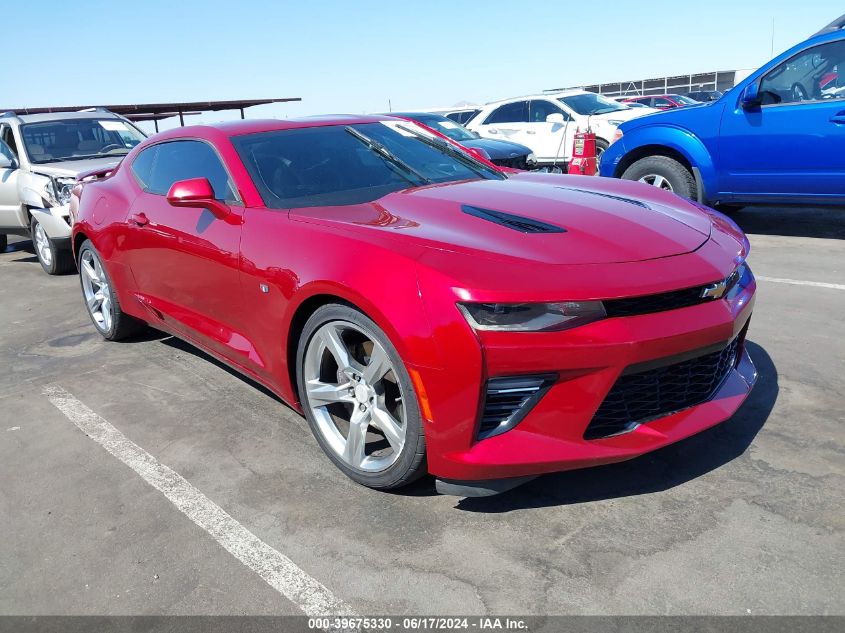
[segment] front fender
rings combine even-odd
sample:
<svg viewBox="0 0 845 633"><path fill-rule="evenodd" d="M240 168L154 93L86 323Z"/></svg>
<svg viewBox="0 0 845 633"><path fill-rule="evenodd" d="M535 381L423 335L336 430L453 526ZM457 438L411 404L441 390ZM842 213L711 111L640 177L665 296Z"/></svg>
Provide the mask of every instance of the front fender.
<svg viewBox="0 0 845 633"><path fill-rule="evenodd" d="M630 131L625 131L622 139L610 147L609 151L613 150L619 142L623 144L608 159L614 170L613 177L621 177L622 166L626 164L625 158L634 153L647 155L653 149L656 154L660 148L667 148L682 155L692 167L698 169L704 190L702 198L708 200L708 193L712 194L718 190L717 174L713 158L705 145L695 134L684 128L672 125L663 124L638 127ZM617 153L619 149L623 149L623 153ZM608 168L608 164L604 164L603 168Z"/></svg>

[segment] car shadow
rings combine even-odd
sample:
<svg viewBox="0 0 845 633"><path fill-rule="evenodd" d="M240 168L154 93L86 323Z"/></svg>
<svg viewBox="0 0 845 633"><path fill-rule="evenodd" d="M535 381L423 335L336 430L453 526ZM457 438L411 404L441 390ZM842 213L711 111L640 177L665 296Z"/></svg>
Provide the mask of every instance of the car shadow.
<svg viewBox="0 0 845 633"><path fill-rule="evenodd" d="M566 505L659 492L681 485L720 467L742 455L766 422L776 402L779 390L777 370L770 356L761 346L749 341L746 346L758 370L758 381L747 399L731 419L699 434L654 452L632 460L610 465L546 475L497 496L460 499L455 506L459 509L467 512L502 513L520 509Z"/></svg>
<svg viewBox="0 0 845 633"><path fill-rule="evenodd" d="M746 233L750 234L837 239L845 239L845 208L839 207L747 207L729 215Z"/></svg>

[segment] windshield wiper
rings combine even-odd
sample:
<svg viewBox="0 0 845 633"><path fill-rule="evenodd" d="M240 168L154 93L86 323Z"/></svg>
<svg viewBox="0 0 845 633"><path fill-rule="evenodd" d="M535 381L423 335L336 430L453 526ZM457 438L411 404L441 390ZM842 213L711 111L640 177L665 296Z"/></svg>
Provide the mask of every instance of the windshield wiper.
<svg viewBox="0 0 845 633"><path fill-rule="evenodd" d="M393 166L413 175L420 181L425 184L431 184L432 181L423 175L394 154L389 149L383 145L350 126L346 126L344 130L366 145L385 160L388 164ZM401 176L413 184L420 184L405 176Z"/></svg>
<svg viewBox="0 0 845 633"><path fill-rule="evenodd" d="M471 155L448 142L438 138L432 138L424 135L409 127L399 124L397 128L412 134L419 140L430 146L440 150L454 158L480 175L484 176L486 175L495 174L502 179L508 178L505 173L495 171Z"/></svg>

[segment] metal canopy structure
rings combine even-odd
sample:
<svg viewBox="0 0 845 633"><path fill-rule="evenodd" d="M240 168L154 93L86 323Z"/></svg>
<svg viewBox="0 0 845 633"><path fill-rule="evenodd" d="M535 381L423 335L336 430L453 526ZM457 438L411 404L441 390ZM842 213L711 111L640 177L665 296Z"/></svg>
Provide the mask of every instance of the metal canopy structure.
<svg viewBox="0 0 845 633"><path fill-rule="evenodd" d="M19 114L32 114L92 110L101 107L134 121L153 121L158 132L158 121L169 117L178 116L180 120L180 124L184 127L184 116L195 115L209 111L240 110L241 118L245 118L245 109L250 107L275 103L301 101L301 97L241 100L209 101L157 103L112 105L53 106L49 107L17 108L0 108L0 112L9 110Z"/></svg>

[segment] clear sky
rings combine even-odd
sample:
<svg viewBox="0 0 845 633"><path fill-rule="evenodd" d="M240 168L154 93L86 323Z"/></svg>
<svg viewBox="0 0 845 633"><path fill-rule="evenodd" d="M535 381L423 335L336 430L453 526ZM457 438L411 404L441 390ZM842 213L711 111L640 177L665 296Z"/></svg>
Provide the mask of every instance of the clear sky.
<svg viewBox="0 0 845 633"><path fill-rule="evenodd" d="M771 58L773 21L775 54L806 38L845 11L842 0L709 0L548 2L431 0L401 2L322 0L143 0L136 2L108 0L2 0L5 42L0 82L0 108L35 106L235 99L300 96L303 102L259 107L247 111L249 117L281 117L323 113L386 111L390 100L394 110L452 105L460 101L482 102L564 86L716 70L754 68ZM193 121L238 117L237 111L189 118Z"/></svg>

